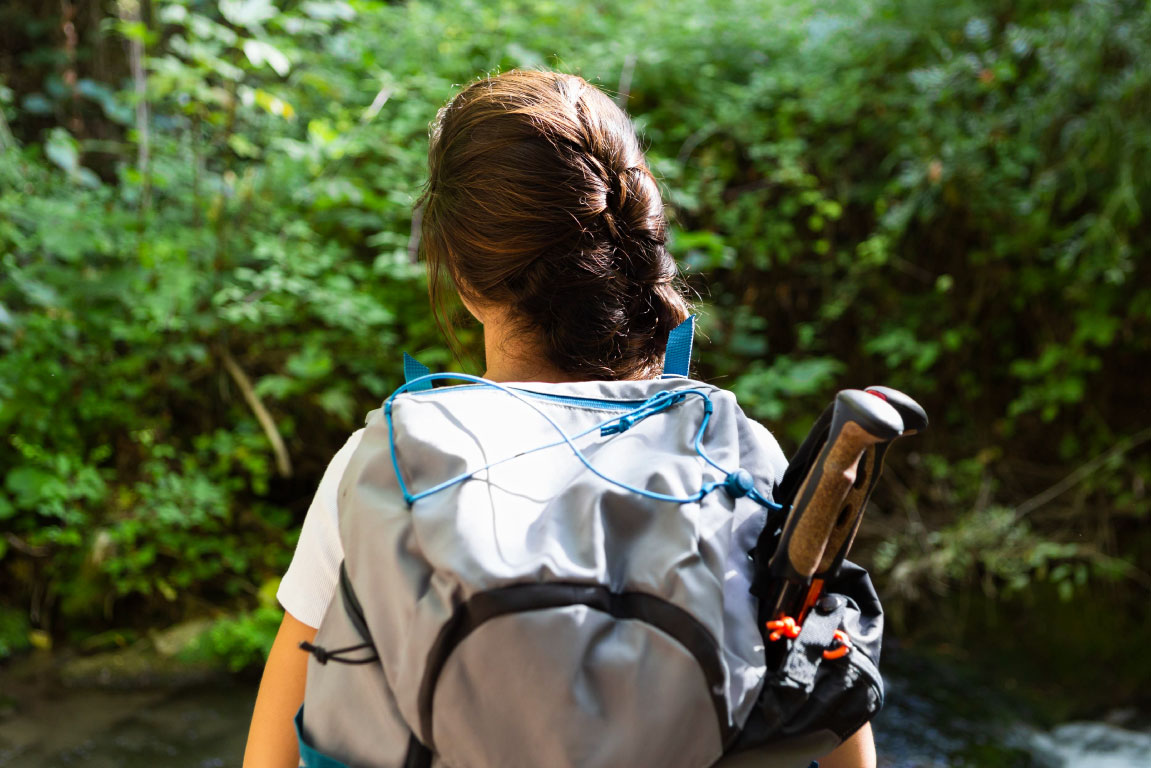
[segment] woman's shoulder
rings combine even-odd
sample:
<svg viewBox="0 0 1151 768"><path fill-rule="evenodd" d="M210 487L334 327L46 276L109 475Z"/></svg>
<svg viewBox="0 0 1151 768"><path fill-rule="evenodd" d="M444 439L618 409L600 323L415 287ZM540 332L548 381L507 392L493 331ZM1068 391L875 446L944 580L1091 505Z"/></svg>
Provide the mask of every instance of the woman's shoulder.
<svg viewBox="0 0 1151 768"><path fill-rule="evenodd" d="M329 475L334 475L337 482L350 461L352 455L363 439L365 428L361 427L352 433L334 455L325 471L324 480L328 479Z"/></svg>

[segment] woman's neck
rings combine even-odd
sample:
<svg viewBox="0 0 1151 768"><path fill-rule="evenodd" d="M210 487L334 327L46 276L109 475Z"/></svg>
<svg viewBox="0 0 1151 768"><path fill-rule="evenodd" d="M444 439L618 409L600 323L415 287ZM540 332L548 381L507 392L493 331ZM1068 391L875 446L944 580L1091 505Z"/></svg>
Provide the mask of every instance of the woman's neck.
<svg viewBox="0 0 1151 768"><path fill-rule="evenodd" d="M539 347L503 316L492 314L485 314L483 325L486 369L483 377L498 382L568 382L581 380L552 365Z"/></svg>

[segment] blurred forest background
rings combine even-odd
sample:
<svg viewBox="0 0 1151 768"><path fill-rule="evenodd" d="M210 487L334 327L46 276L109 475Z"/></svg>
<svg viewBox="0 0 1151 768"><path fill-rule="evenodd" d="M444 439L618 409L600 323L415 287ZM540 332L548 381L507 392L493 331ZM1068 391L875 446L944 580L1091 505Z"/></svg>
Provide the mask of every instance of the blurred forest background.
<svg viewBox="0 0 1151 768"><path fill-rule="evenodd" d="M1151 6L1141 0L672 0L623 2L368 0L5 0L0 14L0 658L47 645L86 652L130 645L151 630L199 618L213 622L192 649L241 669L258 666L280 616L273 595L323 467L351 431L401 380L402 349L438 370L457 369L428 311L411 206L424 180L428 123L459 86L484 73L534 66L579 73L620 99L642 132L673 217L674 250L702 307L697 376L732 389L790 452L836 389L882 383L906 390L928 408L931 432L896 447L855 553L882 589L894 638L982 663L1004 680L1051 691L1084 710L1145 698L1151 678L1151 531L1147 485L1151 472Z"/></svg>

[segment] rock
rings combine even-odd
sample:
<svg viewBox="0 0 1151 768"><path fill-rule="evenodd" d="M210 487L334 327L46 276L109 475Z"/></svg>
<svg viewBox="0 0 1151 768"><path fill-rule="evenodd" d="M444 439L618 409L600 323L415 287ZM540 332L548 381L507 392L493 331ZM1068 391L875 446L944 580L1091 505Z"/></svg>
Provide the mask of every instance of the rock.
<svg viewBox="0 0 1151 768"><path fill-rule="evenodd" d="M1076 722L1061 725L1047 733L1032 731L1028 739L1032 753L1040 765L1051 768L1145 768L1150 764L1151 748L1151 734L1128 730L1100 722Z"/></svg>
<svg viewBox="0 0 1151 768"><path fill-rule="evenodd" d="M144 640L125 649L70 659L62 663L59 672L60 681L66 686L126 689L133 688L168 688L208 682L227 676L220 666L206 662L188 662L173 656L160 653L151 641Z"/></svg>
<svg viewBox="0 0 1151 768"><path fill-rule="evenodd" d="M175 657L187 648L192 641L212 626L213 620L205 618L188 621L151 634L150 638L157 653L164 657Z"/></svg>

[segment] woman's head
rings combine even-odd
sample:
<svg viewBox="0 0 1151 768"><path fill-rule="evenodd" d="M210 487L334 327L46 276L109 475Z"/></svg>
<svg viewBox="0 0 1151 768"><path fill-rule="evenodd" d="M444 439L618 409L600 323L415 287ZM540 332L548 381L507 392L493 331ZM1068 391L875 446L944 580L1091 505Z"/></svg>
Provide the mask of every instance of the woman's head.
<svg viewBox="0 0 1151 768"><path fill-rule="evenodd" d="M422 241L429 264L434 308L441 313L443 277L449 277L467 304L503 312L554 367L575 378L604 379L646 378L658 374L669 331L689 315L689 307L676 286L676 265L666 249L666 226L661 198L629 119L611 99L579 77L556 73L516 70L470 84L440 111L431 133L428 184L422 198Z"/></svg>

